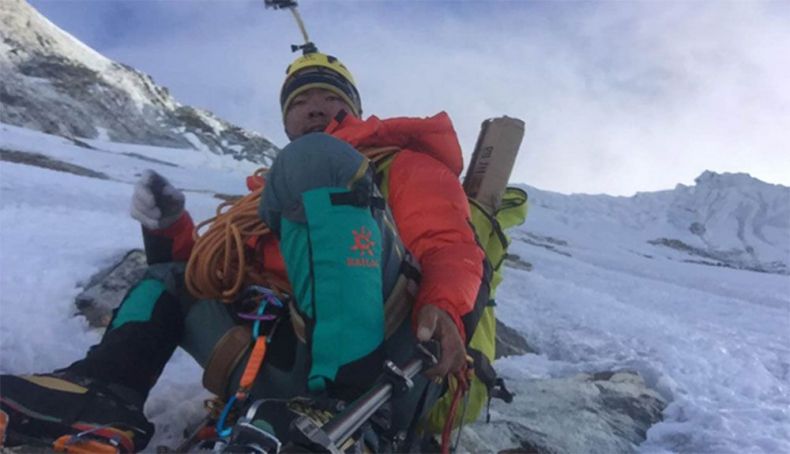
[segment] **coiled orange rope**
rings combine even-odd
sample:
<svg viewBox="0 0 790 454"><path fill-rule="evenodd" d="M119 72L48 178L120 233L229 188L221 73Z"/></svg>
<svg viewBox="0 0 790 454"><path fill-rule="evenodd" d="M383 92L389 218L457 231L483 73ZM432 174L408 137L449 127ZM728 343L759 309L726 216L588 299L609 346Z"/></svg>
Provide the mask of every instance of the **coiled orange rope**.
<svg viewBox="0 0 790 454"><path fill-rule="evenodd" d="M194 237L196 242L187 265L185 279L187 288L193 296L203 299L218 299L228 303L234 301L240 291L248 285L263 285L282 295L291 293L290 283L264 270L258 252L258 246L251 248L249 242L254 238L259 238L271 232L268 227L258 216L258 211L262 189L258 189L233 202L222 202L216 210L216 216L198 224L194 231ZM360 151L375 165L398 151L399 147L380 147L367 149ZM262 168L254 173L258 176L263 176L267 170ZM204 234L200 232L208 227Z"/></svg>
<svg viewBox="0 0 790 454"><path fill-rule="evenodd" d="M225 302L232 302L244 287L251 284L264 285L281 294L290 293L290 285L285 281L262 270L262 262L256 258L258 247L253 248L247 247L250 241L268 234L270 230L260 219L257 212L262 189L258 189L233 202L223 202L217 207L216 216L198 224L194 230L195 244L187 265L185 279L187 288L193 296L203 299L219 299ZM266 169L260 169L254 173L259 176L265 173ZM207 226L207 232L200 233Z"/></svg>

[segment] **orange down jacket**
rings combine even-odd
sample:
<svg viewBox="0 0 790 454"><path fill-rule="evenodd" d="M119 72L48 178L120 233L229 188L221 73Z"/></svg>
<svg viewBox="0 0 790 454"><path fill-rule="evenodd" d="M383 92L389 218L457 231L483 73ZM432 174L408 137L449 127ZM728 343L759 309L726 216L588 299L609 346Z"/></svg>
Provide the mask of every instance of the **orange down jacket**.
<svg viewBox="0 0 790 454"><path fill-rule="evenodd" d="M443 112L429 118L395 118L383 120L373 116L364 121L349 115L329 124L325 132L349 143L357 149L373 147L396 146L401 149L392 160L388 176L388 202L403 243L420 264L422 276L414 314L426 304L432 304L446 311L453 318L463 338L467 337L460 317L472 310L482 279L484 254L478 245L469 223L470 213L467 199L459 180L463 165L461 149L448 114ZM151 233L173 239L173 260L187 260L192 246L192 221L187 213L172 227ZM264 238L264 269L286 278L285 267L274 235ZM264 182L258 177L248 177L247 184L250 190L258 189Z"/></svg>

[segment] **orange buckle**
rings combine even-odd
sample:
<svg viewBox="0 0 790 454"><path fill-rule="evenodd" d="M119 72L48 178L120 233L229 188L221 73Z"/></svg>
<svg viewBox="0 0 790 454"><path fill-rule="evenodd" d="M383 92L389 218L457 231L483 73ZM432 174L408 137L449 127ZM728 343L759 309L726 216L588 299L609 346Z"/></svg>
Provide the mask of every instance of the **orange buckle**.
<svg viewBox="0 0 790 454"><path fill-rule="evenodd" d="M259 372L265 358L267 347L267 340L266 336L260 335L256 340L239 384L240 391L251 389Z"/></svg>
<svg viewBox="0 0 790 454"><path fill-rule="evenodd" d="M70 435L64 435L53 441L53 449L57 452L62 452L70 454L119 454L121 450L117 447L107 442L103 442L96 439L80 438Z"/></svg>

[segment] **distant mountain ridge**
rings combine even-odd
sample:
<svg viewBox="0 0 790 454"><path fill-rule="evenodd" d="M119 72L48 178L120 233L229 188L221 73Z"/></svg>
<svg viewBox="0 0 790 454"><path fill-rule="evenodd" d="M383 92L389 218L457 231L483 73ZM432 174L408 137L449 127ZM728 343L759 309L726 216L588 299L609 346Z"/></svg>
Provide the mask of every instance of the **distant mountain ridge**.
<svg viewBox="0 0 790 454"><path fill-rule="evenodd" d="M125 65L109 60L54 25L23 0L1 0L0 5L0 89L0 122L72 138L106 138L113 141L167 147L200 149L268 165L276 154L277 148L262 136L230 124L209 112L178 103L165 88L155 84L151 77Z"/></svg>
<svg viewBox="0 0 790 454"><path fill-rule="evenodd" d="M526 240L543 244L562 253L562 243L571 236L570 231L585 230L590 242L584 246L602 249L616 247L650 258L662 257L674 260L780 274L790 274L790 187L766 183L743 173L718 173L707 171L696 178L694 185L678 185L672 190L636 194L631 197L617 197L602 195L564 195L528 188L531 203L547 209L531 213L524 231L550 232L551 238L534 235Z"/></svg>
<svg viewBox="0 0 790 454"><path fill-rule="evenodd" d="M744 173L730 174L720 174L705 172L695 180L696 186L678 186L675 191L677 195L668 213L668 220L679 229L686 228L696 238L691 244L709 253L709 259L726 264L739 264L739 267L761 271L790 274L790 187L765 183Z"/></svg>

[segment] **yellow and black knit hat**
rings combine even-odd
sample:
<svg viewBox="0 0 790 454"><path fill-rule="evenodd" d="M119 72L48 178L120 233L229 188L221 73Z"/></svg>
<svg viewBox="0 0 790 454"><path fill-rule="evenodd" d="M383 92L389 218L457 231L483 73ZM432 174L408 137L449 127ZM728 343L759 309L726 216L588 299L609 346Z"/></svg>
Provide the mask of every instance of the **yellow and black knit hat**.
<svg viewBox="0 0 790 454"><path fill-rule="evenodd" d="M354 115L358 117L362 114L361 100L352 75L345 65L335 57L318 52L310 52L301 56L291 63L286 70L286 78L281 90L280 100L283 115L285 115L292 100L301 93L312 88L322 88L333 92L342 98L352 110Z"/></svg>

